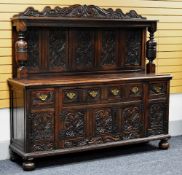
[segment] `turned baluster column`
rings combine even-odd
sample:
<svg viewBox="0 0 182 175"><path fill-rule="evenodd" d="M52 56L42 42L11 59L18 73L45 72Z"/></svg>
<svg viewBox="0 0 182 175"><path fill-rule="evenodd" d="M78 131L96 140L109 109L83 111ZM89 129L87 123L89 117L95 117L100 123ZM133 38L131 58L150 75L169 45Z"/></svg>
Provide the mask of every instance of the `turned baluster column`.
<svg viewBox="0 0 182 175"><path fill-rule="evenodd" d="M22 22L18 24L17 23L18 39L15 44L15 55L17 66L18 67L17 70L17 78L19 79L23 79L27 78L27 69L26 65L27 59L27 42L25 40L25 35L26 27L24 23Z"/></svg>
<svg viewBox="0 0 182 175"><path fill-rule="evenodd" d="M146 44L147 47L146 56L148 58L149 62L147 64L147 73L155 73L155 64L153 62L156 57L157 46L157 42L154 39L154 33L156 30L156 26L152 27L154 26L150 27L149 26L148 30L150 33L149 39Z"/></svg>

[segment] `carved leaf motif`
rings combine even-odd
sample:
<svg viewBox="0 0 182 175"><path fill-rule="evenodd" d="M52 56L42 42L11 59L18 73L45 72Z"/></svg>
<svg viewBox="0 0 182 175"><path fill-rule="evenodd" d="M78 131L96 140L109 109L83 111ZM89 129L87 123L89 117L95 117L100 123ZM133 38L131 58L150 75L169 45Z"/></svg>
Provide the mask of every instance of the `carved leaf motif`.
<svg viewBox="0 0 182 175"><path fill-rule="evenodd" d="M141 137L141 133L143 132L143 123L142 118L141 107L137 106L131 106L124 108L122 113L123 121L123 126L122 124L123 132L123 140L132 139Z"/></svg>
<svg viewBox="0 0 182 175"><path fill-rule="evenodd" d="M61 132L61 134L60 132L62 138L73 137L83 136L84 132L84 123L85 113L83 112L72 112L62 111L61 116L62 122L64 123L64 127L62 128L64 128Z"/></svg>
<svg viewBox="0 0 182 175"><path fill-rule="evenodd" d="M116 32L112 31L105 31L103 32L102 33L102 42L101 59L101 63L102 65L113 64L117 64L116 61L117 57L116 56Z"/></svg>
<svg viewBox="0 0 182 175"><path fill-rule="evenodd" d="M28 69L37 69L39 66L39 32L35 30L33 31L34 30L30 30L28 31L27 32L27 36L28 42L27 40L28 46L28 56L27 65Z"/></svg>
<svg viewBox="0 0 182 175"><path fill-rule="evenodd" d="M64 31L59 30L49 31L49 64L50 68L54 68L63 69L66 67L66 36L66 32Z"/></svg>
<svg viewBox="0 0 182 175"><path fill-rule="evenodd" d="M94 46L92 41L93 37L92 39L92 33L88 31L80 31L78 32L77 33L77 45L75 52L75 63L79 66L89 66L93 65L94 55Z"/></svg>
<svg viewBox="0 0 182 175"><path fill-rule="evenodd" d="M52 9L48 6L44 8L44 10L40 12L32 7L27 8L24 12L20 13L19 14L14 16L15 17L27 16L38 17L70 17L95 18L99 18L118 19L136 19L134 18L143 19L147 19L137 14L136 11L132 10L129 12L125 14L119 9L116 9L115 11L111 8L107 9L101 8L97 6L91 5L81 5L77 4L67 7L62 7L64 8L58 7L54 7L56 8Z"/></svg>
<svg viewBox="0 0 182 175"><path fill-rule="evenodd" d="M124 62L128 65L140 65L140 63L141 57L140 59L141 53L141 32L139 31L128 31L127 42L128 49L126 57L126 62Z"/></svg>
<svg viewBox="0 0 182 175"><path fill-rule="evenodd" d="M156 104L151 104L149 110L149 123L150 127L149 131L149 135L156 135L163 134L164 132L164 125L165 105L162 103L154 103Z"/></svg>

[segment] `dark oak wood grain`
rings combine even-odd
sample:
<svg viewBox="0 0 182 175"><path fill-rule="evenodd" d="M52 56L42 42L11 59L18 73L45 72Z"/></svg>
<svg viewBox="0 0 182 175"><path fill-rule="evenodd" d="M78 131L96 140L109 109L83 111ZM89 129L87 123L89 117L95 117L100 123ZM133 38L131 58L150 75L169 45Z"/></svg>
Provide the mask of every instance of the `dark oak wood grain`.
<svg viewBox="0 0 182 175"><path fill-rule="evenodd" d="M13 79L8 80L10 91L11 127L11 137L10 148L13 161L16 153L23 158L23 170L32 170L35 168L34 159L40 157L58 155L130 144L132 144L154 140L161 140L159 147L166 150L169 146L167 140L170 136L168 132L169 94L169 82L172 77L170 75L156 74L153 61L156 56L156 43L154 39L157 24L157 20L148 20L132 10L125 14L120 10L105 9L92 5L75 5L68 7L52 9L48 7L40 12L30 7L20 14L16 15L12 18L13 46ZM147 29L150 34L149 40L147 41L146 35ZM146 66L146 56L149 62Z"/></svg>

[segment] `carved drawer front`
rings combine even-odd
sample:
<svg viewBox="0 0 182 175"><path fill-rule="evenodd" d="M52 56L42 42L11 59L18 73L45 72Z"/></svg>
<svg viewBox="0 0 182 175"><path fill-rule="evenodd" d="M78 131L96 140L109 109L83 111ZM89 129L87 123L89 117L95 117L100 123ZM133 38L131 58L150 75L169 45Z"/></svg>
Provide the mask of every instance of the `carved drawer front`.
<svg viewBox="0 0 182 175"><path fill-rule="evenodd" d="M90 102L96 102L94 103L99 102L100 102L101 98L101 89L99 88L89 87L91 88L88 88L84 90L85 94L85 100L83 101Z"/></svg>
<svg viewBox="0 0 182 175"><path fill-rule="evenodd" d="M60 147L65 148L69 148L73 147L82 146L83 143L85 139L86 131L86 114L87 116L86 110L69 110L64 109L66 110L62 110L60 114L60 124L59 135ZM83 141L80 141L81 140Z"/></svg>
<svg viewBox="0 0 182 175"><path fill-rule="evenodd" d="M165 104L168 104L164 101L156 101L154 102L150 102L149 105L148 122L148 134L149 136L154 135L167 134L168 130L168 118L167 111L168 105Z"/></svg>
<svg viewBox="0 0 182 175"><path fill-rule="evenodd" d="M126 84L126 88L125 86L127 93L127 98L141 98L143 94L143 88L142 84L128 84L127 86Z"/></svg>
<svg viewBox="0 0 182 175"><path fill-rule="evenodd" d="M167 94L167 83L165 82L154 82L156 83L151 83L149 86L149 92L151 97L153 97Z"/></svg>
<svg viewBox="0 0 182 175"><path fill-rule="evenodd" d="M123 88L120 86L110 86L112 87L108 87L107 90L107 99L110 100L117 100L118 99L119 100L123 97L125 92L124 88Z"/></svg>
<svg viewBox="0 0 182 175"><path fill-rule="evenodd" d="M51 107L54 106L55 94L55 93L54 89L50 88L48 89L32 90L31 93L31 103L33 107L38 107L42 105L51 106Z"/></svg>
<svg viewBox="0 0 182 175"><path fill-rule="evenodd" d="M123 107L122 106L121 113L121 131L122 139L125 140L131 139L140 138L144 136L144 125L143 108L142 104L138 103L135 104L127 105Z"/></svg>
<svg viewBox="0 0 182 175"><path fill-rule="evenodd" d="M63 103L67 104L67 103L71 104L69 103L80 103L82 100L82 95L83 93L81 89L76 89L77 88L73 89L64 89L63 92Z"/></svg>
<svg viewBox="0 0 182 175"><path fill-rule="evenodd" d="M54 148L54 124L55 126L54 119L54 112L50 111L46 111L44 112L34 112L29 114L28 117L27 132L28 130L28 151L32 152L41 151L46 151L53 150Z"/></svg>

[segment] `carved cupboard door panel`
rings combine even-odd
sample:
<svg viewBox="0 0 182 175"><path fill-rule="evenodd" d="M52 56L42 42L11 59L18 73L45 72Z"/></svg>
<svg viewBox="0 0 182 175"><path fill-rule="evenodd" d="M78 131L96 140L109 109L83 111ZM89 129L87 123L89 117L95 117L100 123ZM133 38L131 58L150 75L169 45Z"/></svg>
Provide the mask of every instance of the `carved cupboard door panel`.
<svg viewBox="0 0 182 175"><path fill-rule="evenodd" d="M59 147L62 148L68 148L82 146L86 145L85 139L87 132L87 111L82 109L71 110L69 109L63 109L60 114L59 119L60 117L59 128L59 135L58 133L59 141Z"/></svg>
<svg viewBox="0 0 182 175"><path fill-rule="evenodd" d="M38 30L31 30L31 29L27 31L26 37L28 45L27 52L28 50L28 54L27 67L29 72L39 72L40 67L41 63L40 46L41 48L39 40L40 38L40 30L36 29Z"/></svg>
<svg viewBox="0 0 182 175"><path fill-rule="evenodd" d="M143 109L143 105L140 103L133 103L135 104L125 105L123 106L121 110L121 131L122 139L125 140L131 139L140 138L144 136L144 117L143 113L144 113Z"/></svg>
<svg viewBox="0 0 182 175"><path fill-rule="evenodd" d="M68 61L68 31L65 30L61 28L59 28L55 29L49 30L48 35L48 66L50 71L63 71L67 69Z"/></svg>
<svg viewBox="0 0 182 175"><path fill-rule="evenodd" d="M103 68L104 69L112 69L118 67L118 31L116 30L105 30L101 32L98 32L99 43L98 47L99 59L99 67Z"/></svg>
<svg viewBox="0 0 182 175"><path fill-rule="evenodd" d="M28 115L27 122L27 127L28 133L27 131L28 144L27 144L29 153L30 152L43 151L49 151L54 149L54 124L55 126L54 119L54 112L52 111L40 111L42 112L36 111L38 112L32 112L29 114Z"/></svg>
<svg viewBox="0 0 182 175"><path fill-rule="evenodd" d="M148 134L149 136L154 135L167 134L168 132L168 113L167 111L168 107L168 103L165 101L152 101L149 103L148 120Z"/></svg>
<svg viewBox="0 0 182 175"><path fill-rule="evenodd" d="M118 129L119 118L118 117L118 109L113 108L109 107L106 107L102 108L94 109L92 112L92 120L93 136L90 142L94 144L103 143L115 141L119 141L120 139Z"/></svg>
<svg viewBox="0 0 182 175"><path fill-rule="evenodd" d="M142 52L142 31L140 30L131 30L130 28L126 34L126 41L127 51L125 53L125 61L124 63L125 67L137 66L141 66L141 59L142 61L141 57L144 56Z"/></svg>
<svg viewBox="0 0 182 175"><path fill-rule="evenodd" d="M88 69L92 69L94 68L95 60L95 49L94 40L95 36L93 31L92 30L84 29L80 29L78 30L74 30L70 31L69 38L69 43L72 50L70 53L70 60L72 64L72 70L78 71L76 70L92 71Z"/></svg>

